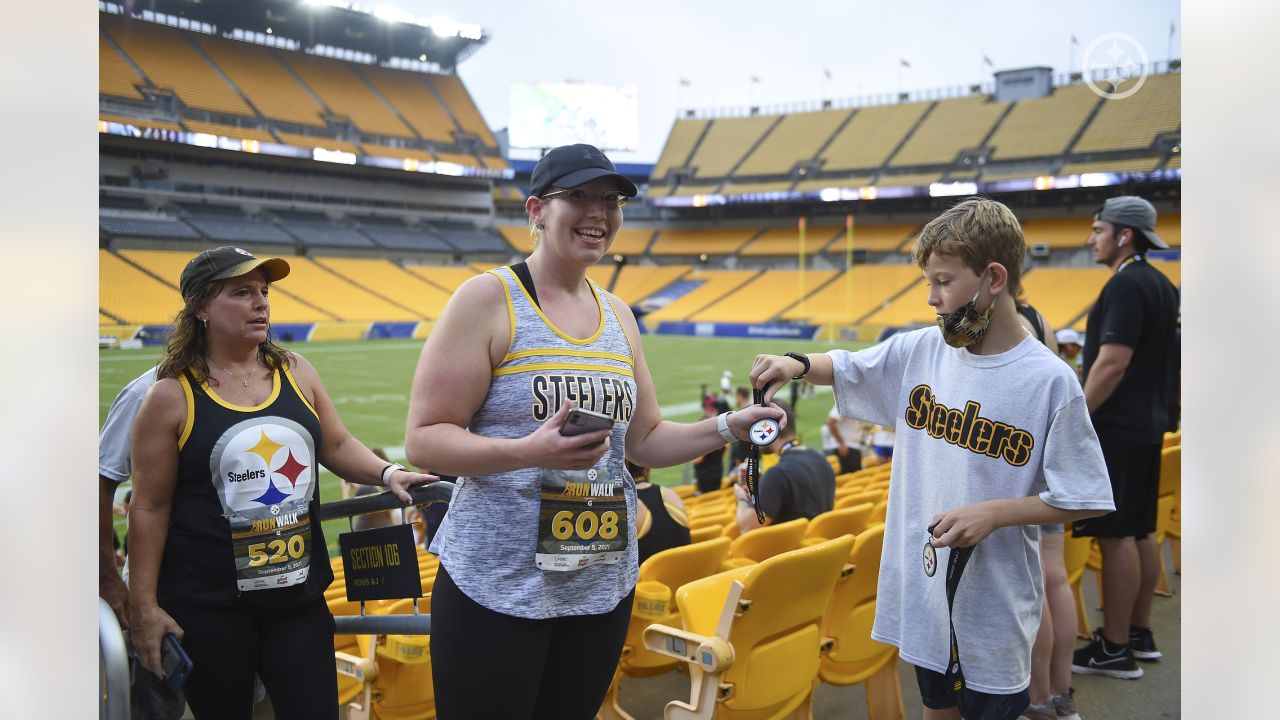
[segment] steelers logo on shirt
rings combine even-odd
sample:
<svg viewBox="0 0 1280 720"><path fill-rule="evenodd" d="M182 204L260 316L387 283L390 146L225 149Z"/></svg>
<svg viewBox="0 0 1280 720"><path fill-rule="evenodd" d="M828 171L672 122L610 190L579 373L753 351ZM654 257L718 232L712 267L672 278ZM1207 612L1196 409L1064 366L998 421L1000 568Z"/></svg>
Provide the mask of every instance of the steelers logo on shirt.
<svg viewBox="0 0 1280 720"><path fill-rule="evenodd" d="M314 441L310 434L298 423L283 417L269 416L249 419L227 429L213 446L210 459L210 475L227 517L259 517L289 512L299 505L306 505L311 499L317 475Z"/></svg>

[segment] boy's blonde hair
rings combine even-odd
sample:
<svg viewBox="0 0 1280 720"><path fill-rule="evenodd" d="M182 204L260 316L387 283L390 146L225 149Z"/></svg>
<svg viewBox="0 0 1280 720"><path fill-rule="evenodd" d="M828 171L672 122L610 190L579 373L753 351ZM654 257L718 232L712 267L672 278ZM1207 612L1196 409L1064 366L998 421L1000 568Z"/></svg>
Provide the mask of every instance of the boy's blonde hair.
<svg viewBox="0 0 1280 720"><path fill-rule="evenodd" d="M1006 268L1008 278L1007 283L1010 296L1017 298L1021 292L1020 281L1021 271L1026 249L1025 239L1019 222L1009 208L1000 202L981 197L973 197L956 204L928 223L919 234L912 251L912 259L922 268L933 253L958 258L979 275L990 262L997 262Z"/></svg>

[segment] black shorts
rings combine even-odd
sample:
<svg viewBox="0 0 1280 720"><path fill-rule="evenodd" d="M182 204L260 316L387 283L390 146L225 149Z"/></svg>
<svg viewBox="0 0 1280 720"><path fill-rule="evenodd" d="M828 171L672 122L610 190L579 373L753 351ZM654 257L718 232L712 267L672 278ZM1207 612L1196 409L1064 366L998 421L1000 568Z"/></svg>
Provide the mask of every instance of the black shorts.
<svg viewBox="0 0 1280 720"><path fill-rule="evenodd" d="M1017 693L1002 695L984 693L966 688L964 692L964 702L961 707L962 717L966 720L1016 720L1029 705L1029 689L1024 689ZM914 665L922 702L925 707L937 710L949 709L957 706L957 699L943 674Z"/></svg>
<svg viewBox="0 0 1280 720"><path fill-rule="evenodd" d="M861 469L861 451L853 448L849 448L847 453L844 457L840 457L837 451L833 449L827 452L828 456L839 458L840 469L838 474L843 474L855 472Z"/></svg>
<svg viewBox="0 0 1280 720"><path fill-rule="evenodd" d="M1161 443L1140 443L1099 434L1099 440L1110 479L1116 510L1103 516L1073 522L1073 532L1079 536L1110 538L1133 537L1140 540L1155 532L1161 453Z"/></svg>

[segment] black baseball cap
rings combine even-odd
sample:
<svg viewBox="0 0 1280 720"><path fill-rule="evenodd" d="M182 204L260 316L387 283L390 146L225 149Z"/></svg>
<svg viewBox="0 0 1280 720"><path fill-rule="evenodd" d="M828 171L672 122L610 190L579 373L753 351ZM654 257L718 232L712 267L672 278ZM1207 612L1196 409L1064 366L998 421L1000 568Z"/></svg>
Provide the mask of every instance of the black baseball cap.
<svg viewBox="0 0 1280 720"><path fill-rule="evenodd" d="M1107 199L1096 215L1094 219L1130 227L1140 231L1155 248L1165 249L1169 247L1155 232L1157 213L1153 205L1143 198L1136 196L1118 196Z"/></svg>
<svg viewBox="0 0 1280 720"><path fill-rule="evenodd" d="M602 177L612 177L617 179L620 189L629 197L635 197L638 193L636 186L624 176L617 172L612 162L596 147L586 144L575 144L554 148L541 158L532 172L530 192L535 196L543 196L553 185L565 188L575 187Z"/></svg>
<svg viewBox="0 0 1280 720"><path fill-rule="evenodd" d="M240 248L231 246L225 246L201 252L191 259L184 268L180 277L180 291L183 298L187 299L208 282L241 276L260 268L265 274L268 282L275 282L287 276L291 270L289 264L283 258L270 258L260 259Z"/></svg>

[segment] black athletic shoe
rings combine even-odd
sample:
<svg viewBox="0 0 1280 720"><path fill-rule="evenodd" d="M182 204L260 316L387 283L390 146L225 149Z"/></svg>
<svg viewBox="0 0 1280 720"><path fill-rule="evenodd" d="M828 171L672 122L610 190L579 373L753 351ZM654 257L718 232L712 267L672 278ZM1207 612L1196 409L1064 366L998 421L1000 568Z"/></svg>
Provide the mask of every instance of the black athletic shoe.
<svg viewBox="0 0 1280 720"><path fill-rule="evenodd" d="M1116 646L1105 640L1100 629L1093 632L1093 640L1086 646L1075 651L1073 657L1072 672L1078 674L1096 674L1123 679L1137 679L1143 676L1143 670L1137 667L1133 654L1128 646Z"/></svg>
<svg viewBox="0 0 1280 720"><path fill-rule="evenodd" d="M1154 641L1152 630L1148 627L1143 629L1130 624L1129 637L1129 645L1136 660L1152 662L1162 659L1162 653L1158 650Z"/></svg>

